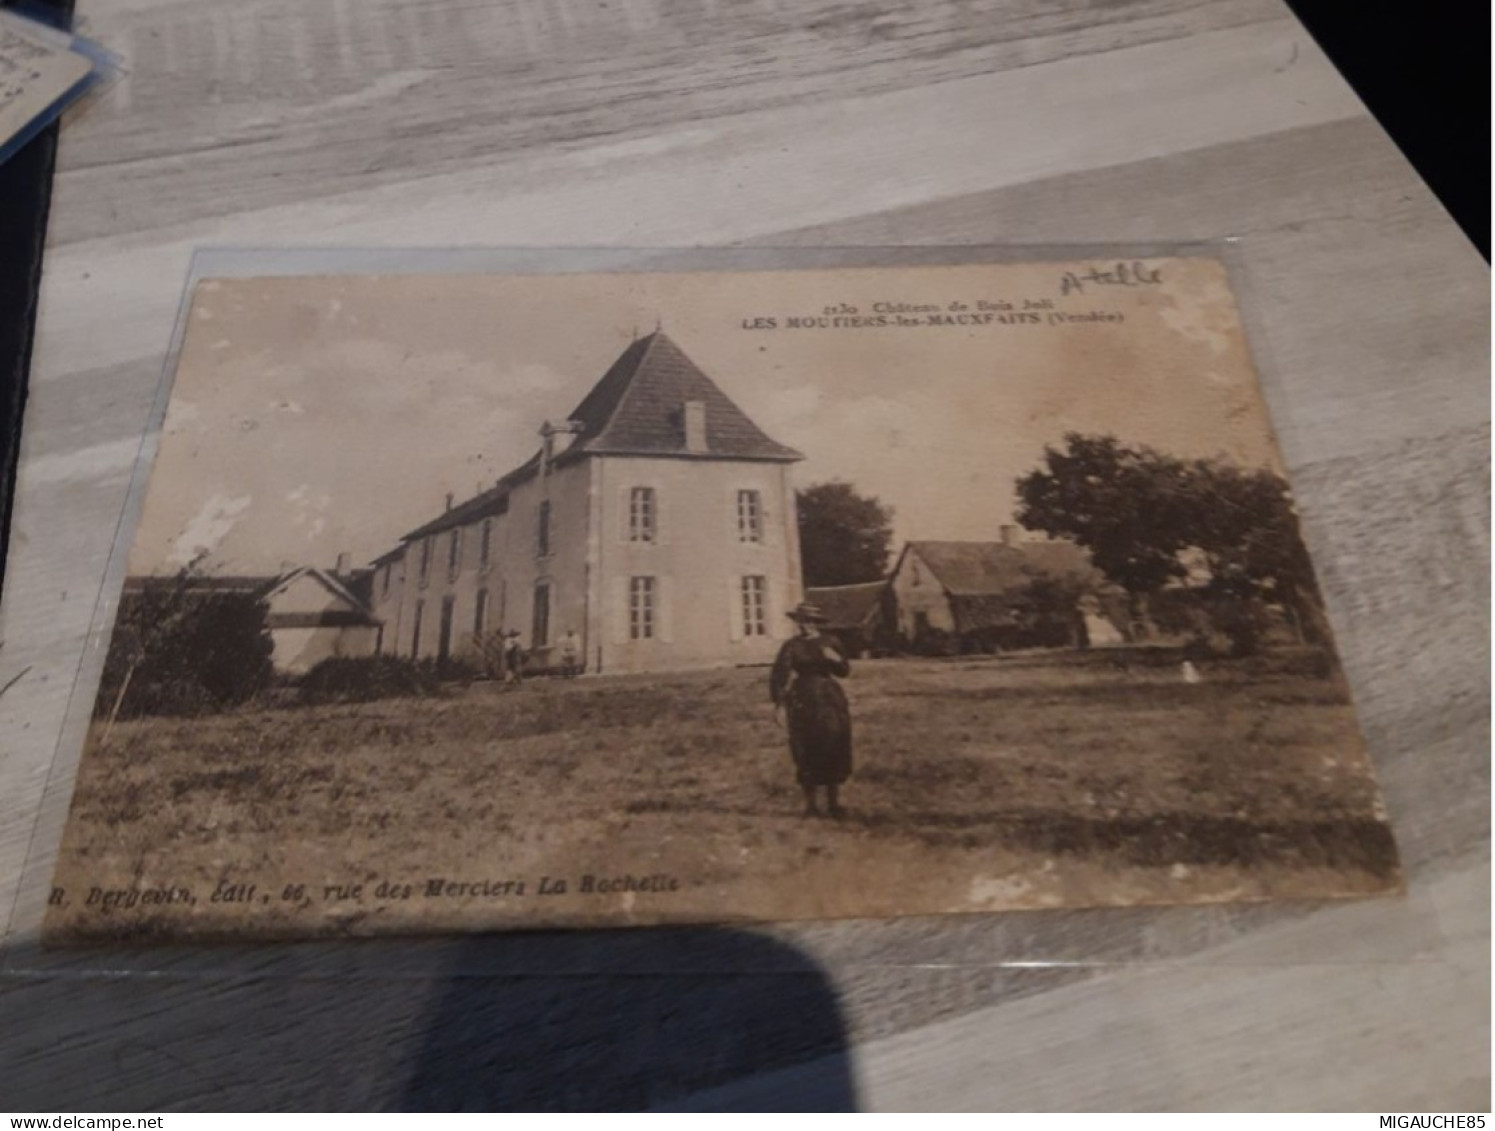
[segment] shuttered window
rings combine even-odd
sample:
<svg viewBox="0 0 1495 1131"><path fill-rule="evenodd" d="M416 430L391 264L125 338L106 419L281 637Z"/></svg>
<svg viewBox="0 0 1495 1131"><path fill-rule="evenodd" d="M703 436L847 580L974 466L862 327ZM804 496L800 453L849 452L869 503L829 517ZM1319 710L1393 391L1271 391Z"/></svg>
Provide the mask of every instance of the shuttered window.
<svg viewBox="0 0 1495 1131"><path fill-rule="evenodd" d="M630 578L629 589L629 639L650 639L655 636L656 618L656 582L653 576L637 576Z"/></svg>
<svg viewBox="0 0 1495 1131"><path fill-rule="evenodd" d="M473 628L474 636L480 641L486 631L488 603L488 592L485 588L477 591L474 613L474 623Z"/></svg>
<svg viewBox="0 0 1495 1131"><path fill-rule="evenodd" d="M746 543L760 543L763 539L762 504L760 491L752 490L738 490L737 495L737 524L739 541Z"/></svg>
<svg viewBox="0 0 1495 1131"><path fill-rule="evenodd" d="M550 555L551 549L551 505L549 501L540 501L538 513L537 536L537 554L542 557Z"/></svg>
<svg viewBox="0 0 1495 1131"><path fill-rule="evenodd" d="M744 636L767 636L766 597L766 578L760 575L746 576L741 579L742 623Z"/></svg>
<svg viewBox="0 0 1495 1131"><path fill-rule="evenodd" d="M632 542L656 542L657 526L657 503L655 490L650 487L635 487L630 490L629 499L629 511L628 540Z"/></svg>

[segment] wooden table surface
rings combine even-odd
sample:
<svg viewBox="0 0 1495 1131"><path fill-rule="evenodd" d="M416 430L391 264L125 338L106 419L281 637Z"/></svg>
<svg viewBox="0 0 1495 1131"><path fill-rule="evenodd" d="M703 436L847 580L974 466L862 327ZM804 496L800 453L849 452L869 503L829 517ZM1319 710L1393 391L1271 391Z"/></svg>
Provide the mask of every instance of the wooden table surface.
<svg viewBox="0 0 1495 1131"><path fill-rule="evenodd" d="M1 627L0 682L26 671L0 703L0 921L14 921L0 982L0 1108L83 1110L549 1104L774 1107L1488 1110L1489 1100L1488 274L1483 262L1279 0L506 0L116 0L82 3L84 29L123 57L128 73L64 128ZM238 954L85 957L59 969L31 951L36 886L22 879L39 812L51 828L75 751L61 728L194 247L344 245L648 246L934 244L1212 240L1234 236L1250 278L1254 344L1361 716L1408 866L1408 896L1370 903L806 925L750 935L679 932L555 940L500 939Z"/></svg>

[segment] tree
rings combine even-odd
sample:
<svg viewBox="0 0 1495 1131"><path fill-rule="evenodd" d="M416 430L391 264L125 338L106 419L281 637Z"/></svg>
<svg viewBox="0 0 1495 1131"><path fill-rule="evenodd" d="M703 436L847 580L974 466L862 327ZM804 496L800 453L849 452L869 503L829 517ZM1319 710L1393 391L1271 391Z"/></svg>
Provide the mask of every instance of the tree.
<svg viewBox="0 0 1495 1131"><path fill-rule="evenodd" d="M1134 619L1148 622L1147 599L1170 581L1187 575L1179 555L1189 544L1178 506L1183 462L1143 447L1126 447L1113 437L1067 433L1064 449L1045 448L1043 467L1017 480L1018 520L1024 527L1072 540L1088 550L1096 567L1129 594Z"/></svg>
<svg viewBox="0 0 1495 1131"><path fill-rule="evenodd" d="M1242 469L1225 460L1195 460L1186 468L1183 495L1193 542L1205 556L1212 579L1209 587L1214 593L1278 603L1291 610L1304 637L1321 644L1328 640L1328 628L1308 551L1302 539L1289 485L1283 478L1266 469Z"/></svg>
<svg viewBox="0 0 1495 1131"><path fill-rule="evenodd" d="M1038 647L1078 647L1085 643L1083 618L1080 607L1082 599L1095 594L1096 586L1092 579L1079 574L1041 573L1028 569L1028 580L1010 595L1009 604L1015 620L1017 646Z"/></svg>
<svg viewBox="0 0 1495 1131"><path fill-rule="evenodd" d="M1180 555L1191 548L1203 554L1211 577L1205 596L1217 602L1246 603L1229 617L1239 628L1231 634L1238 644L1249 645L1254 610L1264 602L1279 602L1293 611L1304 634L1318 642L1327 638L1321 603L1286 481L1268 469L1243 469L1223 459L1182 460L1144 447L1125 446L1113 437L1069 433L1062 449L1045 448L1043 467L1018 479L1019 521L1027 527L1070 539L1088 549L1096 566L1131 596L1134 617L1146 623L1148 600L1170 581L1188 575Z"/></svg>
<svg viewBox="0 0 1495 1131"><path fill-rule="evenodd" d="M95 712L104 717L115 711L123 719L145 715L192 715L216 711L246 701L265 688L273 678L272 651L265 602L247 593L207 589L195 564L170 577L154 578L122 598L110 643Z"/></svg>
<svg viewBox="0 0 1495 1131"><path fill-rule="evenodd" d="M893 511L874 497L859 495L850 483L831 481L808 487L796 495L800 541L805 585L811 587L844 585L881 580L887 572L891 548Z"/></svg>

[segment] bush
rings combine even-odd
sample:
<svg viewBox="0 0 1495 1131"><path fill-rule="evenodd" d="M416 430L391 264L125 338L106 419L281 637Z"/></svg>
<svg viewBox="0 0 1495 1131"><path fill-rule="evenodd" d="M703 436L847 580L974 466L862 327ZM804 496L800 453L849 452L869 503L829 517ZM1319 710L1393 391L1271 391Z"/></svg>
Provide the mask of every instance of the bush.
<svg viewBox="0 0 1495 1131"><path fill-rule="evenodd" d="M929 627L923 630L913 642L912 651L918 655L930 657L950 657L960 653L959 639L953 634L940 628Z"/></svg>
<svg viewBox="0 0 1495 1131"><path fill-rule="evenodd" d="M430 661L415 661L409 658L386 655L369 657L332 658L319 662L303 677L298 687L298 700L305 705L332 703L364 702L397 697L427 697L439 694L439 682L435 665Z"/></svg>
<svg viewBox="0 0 1495 1131"><path fill-rule="evenodd" d="M479 658L458 655L449 657L443 661L435 661L435 672L438 679L444 682L458 682L466 685L482 678L490 678L486 666Z"/></svg>
<svg viewBox="0 0 1495 1131"><path fill-rule="evenodd" d="M186 569L174 578L158 580L123 596L106 659L95 714L106 717L118 703L118 718L130 718L148 715L195 715L219 711L246 702L267 688L273 678L273 644L268 631L265 603L246 593L201 590L193 586L197 575Z"/></svg>
<svg viewBox="0 0 1495 1131"><path fill-rule="evenodd" d="M1229 653L1232 658L1244 658L1256 655L1261 650L1263 638L1266 632L1266 615L1261 601L1253 596L1227 592L1209 595L1206 606L1209 617L1216 628L1229 642Z"/></svg>
<svg viewBox="0 0 1495 1131"><path fill-rule="evenodd" d="M1000 627L988 627L971 631L961 635L958 642L961 654L980 654L995 655L1012 647L1011 632Z"/></svg>
<svg viewBox="0 0 1495 1131"><path fill-rule="evenodd" d="M1317 679L1328 679L1334 677L1337 671L1337 664L1331 652L1321 647L1309 645L1282 649L1274 652L1258 654L1243 661L1242 668L1245 673L1255 678L1282 677Z"/></svg>

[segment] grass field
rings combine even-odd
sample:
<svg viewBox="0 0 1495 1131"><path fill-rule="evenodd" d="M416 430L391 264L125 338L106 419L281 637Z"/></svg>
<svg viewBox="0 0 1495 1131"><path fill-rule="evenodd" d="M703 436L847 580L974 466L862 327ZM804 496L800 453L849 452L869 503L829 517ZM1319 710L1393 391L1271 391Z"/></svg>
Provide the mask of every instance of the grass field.
<svg viewBox="0 0 1495 1131"><path fill-rule="evenodd" d="M94 735L82 764L57 881L68 893L48 923L61 934L373 932L540 924L869 915L1025 907L1366 894L1398 886L1395 853L1346 698L1338 679L1292 671L1293 664L1213 665L1199 684L1184 684L1173 665L1120 664L1094 656L862 661L846 683L855 725L856 772L844 793L845 820L806 819L761 670L533 682L513 691L482 682L440 698L235 713L201 720L145 720L117 725L105 749ZM584 877L664 876L675 892L581 890ZM147 903L145 893L170 887L179 903Z"/></svg>

